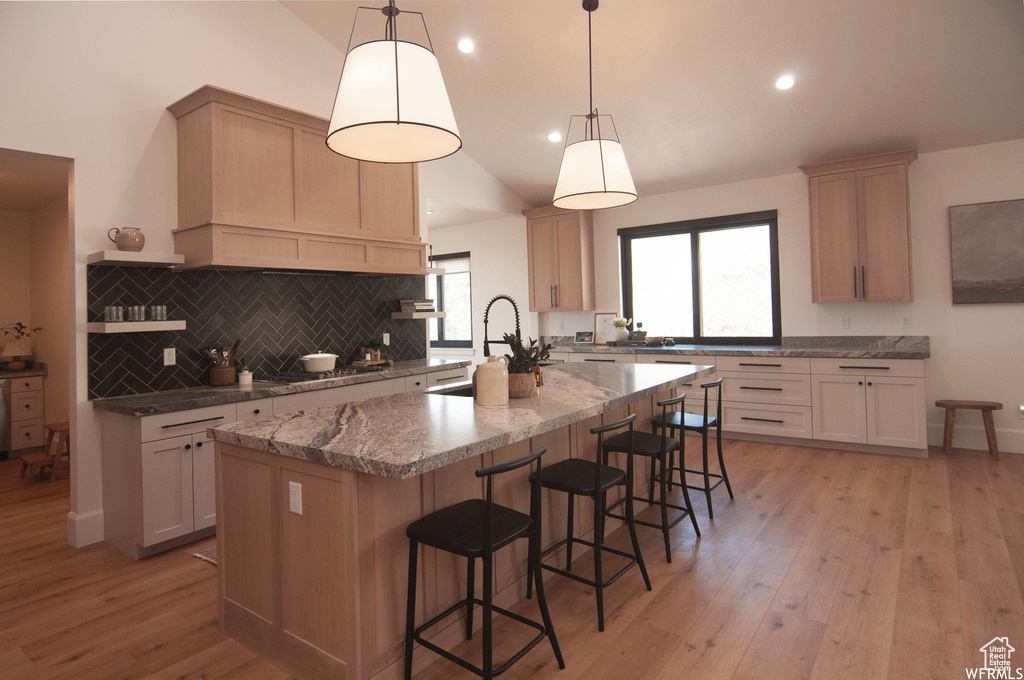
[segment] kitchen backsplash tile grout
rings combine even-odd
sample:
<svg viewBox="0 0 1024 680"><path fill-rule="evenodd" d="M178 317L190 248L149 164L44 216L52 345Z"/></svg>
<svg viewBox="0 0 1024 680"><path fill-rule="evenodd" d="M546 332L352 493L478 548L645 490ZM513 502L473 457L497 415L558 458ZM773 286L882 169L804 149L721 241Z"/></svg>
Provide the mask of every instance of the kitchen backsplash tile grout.
<svg viewBox="0 0 1024 680"><path fill-rule="evenodd" d="M101 398L206 385L210 361L200 350L215 344L229 347L237 338L242 340L239 354L255 372L276 372L298 368L298 356L318 350L340 354L339 363L355 359L361 344L388 331L391 335L391 346L397 360L425 359L426 325L423 321L390 319L401 298L424 298L424 278L419 276L384 278L337 274L203 270L174 271L160 268L92 266L88 267L88 321L101 321L106 305L168 305L168 318L187 321L185 331L105 334L89 333L89 398ZM164 367L161 353L164 347L177 348L177 366Z"/></svg>

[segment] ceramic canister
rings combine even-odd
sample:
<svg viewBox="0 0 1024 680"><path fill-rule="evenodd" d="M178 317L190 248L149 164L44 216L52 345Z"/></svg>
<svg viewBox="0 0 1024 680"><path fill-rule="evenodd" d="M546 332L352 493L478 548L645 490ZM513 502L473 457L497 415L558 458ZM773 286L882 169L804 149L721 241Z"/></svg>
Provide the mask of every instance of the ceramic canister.
<svg viewBox="0 0 1024 680"><path fill-rule="evenodd" d="M474 376L476 384L476 400L478 404L487 406L507 404L509 399L507 361L505 357L490 356L487 361L477 367Z"/></svg>
<svg viewBox="0 0 1024 680"><path fill-rule="evenodd" d="M145 242L145 237L140 228L134 227L125 227L120 229L114 228L108 230L108 239L115 243L119 251L139 252L143 249Z"/></svg>

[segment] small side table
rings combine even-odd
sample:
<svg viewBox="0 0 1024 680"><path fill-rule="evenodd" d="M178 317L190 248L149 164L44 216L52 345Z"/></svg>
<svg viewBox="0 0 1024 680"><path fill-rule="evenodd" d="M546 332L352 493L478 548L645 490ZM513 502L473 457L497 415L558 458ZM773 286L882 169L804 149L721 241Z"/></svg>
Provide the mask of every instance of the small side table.
<svg viewBox="0 0 1024 680"><path fill-rule="evenodd" d="M944 450L947 455L951 454L956 411L957 409L980 410L985 430L989 451L994 460L999 460L999 455L993 417L993 410L1003 410L1003 404L997 402L960 400L937 400L934 405L945 409L945 421L943 443Z"/></svg>

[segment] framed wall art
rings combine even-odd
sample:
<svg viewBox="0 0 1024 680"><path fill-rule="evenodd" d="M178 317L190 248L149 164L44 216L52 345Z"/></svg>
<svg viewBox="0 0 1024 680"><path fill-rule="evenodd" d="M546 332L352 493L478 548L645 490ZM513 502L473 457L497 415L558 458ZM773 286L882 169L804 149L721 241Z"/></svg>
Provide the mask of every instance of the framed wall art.
<svg viewBox="0 0 1024 680"><path fill-rule="evenodd" d="M1024 303L1024 199L955 206L949 207L953 304Z"/></svg>

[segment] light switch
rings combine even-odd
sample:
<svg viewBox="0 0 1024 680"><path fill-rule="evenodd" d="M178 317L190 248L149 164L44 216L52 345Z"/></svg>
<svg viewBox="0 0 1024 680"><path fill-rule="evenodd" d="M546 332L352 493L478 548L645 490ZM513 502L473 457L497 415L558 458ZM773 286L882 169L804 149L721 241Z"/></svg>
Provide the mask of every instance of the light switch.
<svg viewBox="0 0 1024 680"><path fill-rule="evenodd" d="M382 334L382 343L385 345L390 345L390 333L386 332Z"/></svg>
<svg viewBox="0 0 1024 680"><path fill-rule="evenodd" d="M911 328L911 317L908 315L901 315L901 328Z"/></svg>
<svg viewBox="0 0 1024 680"><path fill-rule="evenodd" d="M850 326L849 317L839 317L839 329L849 329Z"/></svg>
<svg viewBox="0 0 1024 680"><path fill-rule="evenodd" d="M163 351L163 366L171 366L176 365L176 352L175 348L171 347L172 348L165 348Z"/></svg>
<svg viewBox="0 0 1024 680"><path fill-rule="evenodd" d="M301 483L290 481L289 484L289 508L290 512L300 515L303 515L302 504L302 487Z"/></svg>

